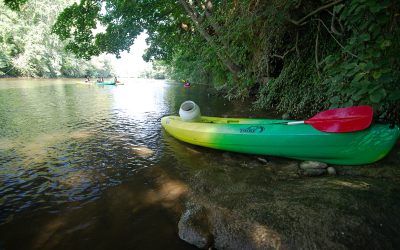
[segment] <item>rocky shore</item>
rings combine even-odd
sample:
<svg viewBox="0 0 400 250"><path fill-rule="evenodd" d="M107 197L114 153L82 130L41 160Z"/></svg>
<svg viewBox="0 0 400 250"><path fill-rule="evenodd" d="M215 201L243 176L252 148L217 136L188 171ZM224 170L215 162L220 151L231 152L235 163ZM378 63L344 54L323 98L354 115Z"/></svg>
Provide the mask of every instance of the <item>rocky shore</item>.
<svg viewBox="0 0 400 250"><path fill-rule="evenodd" d="M304 162L272 157L258 157L225 152L216 163L214 154L222 153L207 149L200 154L197 147L184 144L187 150L180 150L181 174L189 188L185 207L178 225L180 238L189 243L203 249L359 249L395 249L400 247L399 213L400 209L400 147L399 143L386 158L376 163L362 166L333 166L312 162ZM193 159L193 154L197 155L199 161L191 162L186 159Z"/></svg>

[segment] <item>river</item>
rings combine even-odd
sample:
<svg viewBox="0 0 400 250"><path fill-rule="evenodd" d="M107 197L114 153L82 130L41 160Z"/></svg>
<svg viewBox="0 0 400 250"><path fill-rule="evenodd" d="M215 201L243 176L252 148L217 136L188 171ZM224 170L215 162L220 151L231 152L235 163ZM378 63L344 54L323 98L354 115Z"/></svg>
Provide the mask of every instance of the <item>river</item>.
<svg viewBox="0 0 400 250"><path fill-rule="evenodd" d="M186 187L179 182L179 173L175 150L186 150L161 129L160 118L168 114L177 114L181 102L189 99L198 103L206 114L221 115L224 111L233 109L232 104L220 98L209 95L206 86L196 85L186 89L180 84L168 83L164 81L136 79L124 79L125 85L100 87L91 85L75 84L76 80L33 80L7 79L0 81L0 221L0 240L8 249L51 248L72 248L79 242L79 246L87 246L91 248L149 248L191 249L190 245L180 240L177 235L177 221L180 211L178 199Z"/></svg>
<svg viewBox="0 0 400 250"><path fill-rule="evenodd" d="M185 207L185 200L189 193L195 192L214 198L221 207L234 209L241 208L257 210L251 218L272 226L277 233L286 233L276 239L281 244L292 242L292 246L321 246L321 241L303 237L294 226L307 224L302 230L311 234L326 233L326 228L337 226L335 220L349 219L338 230L344 235L325 236L327 240L337 239L338 245L333 244L328 249L343 245L352 247L345 235L364 225L362 220L379 211L385 215L374 219L369 224L389 223L399 210L398 179L390 181L365 177L318 178L307 181L297 175L296 161L274 158L264 158L224 152L187 145L169 136L161 127L160 120L164 115L177 114L180 104L186 100L194 100L200 107L202 113L210 116L257 117L265 115L262 111L252 111L250 103L230 102L221 97L210 94L206 86L196 85L186 89L180 84L161 80L123 79L125 85L113 86L99 86L76 84L74 80L42 80L2 79L0 86L0 249L195 249L191 245L179 239L177 223ZM378 239L393 247L398 243L398 230L390 226L382 231ZM333 216L314 224L308 224L308 220L328 212ZM372 198L353 203L351 208L346 209L342 207L365 194L367 189ZM368 227L358 239L366 239L372 230ZM307 208L303 204L310 204L318 200L322 202L315 207ZM296 215L301 205L302 215L300 220ZM312 228L324 228L317 233ZM258 213L265 210L270 212L266 214ZM358 210L364 211L358 218ZM290 237L299 240L291 242ZM322 191L324 198L318 197ZM390 204L387 212L385 204Z"/></svg>

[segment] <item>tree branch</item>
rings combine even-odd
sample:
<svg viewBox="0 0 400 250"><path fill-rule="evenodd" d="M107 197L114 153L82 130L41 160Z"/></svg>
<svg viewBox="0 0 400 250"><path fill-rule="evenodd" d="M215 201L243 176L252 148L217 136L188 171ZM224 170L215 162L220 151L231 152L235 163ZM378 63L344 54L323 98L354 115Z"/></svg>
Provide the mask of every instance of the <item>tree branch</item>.
<svg viewBox="0 0 400 250"><path fill-rule="evenodd" d="M276 57L282 59L283 60L286 55L290 52L296 49L296 46L293 47L289 50L287 51L282 55L273 54L272 57Z"/></svg>
<svg viewBox="0 0 400 250"><path fill-rule="evenodd" d="M308 14L302 18L296 21L291 19L289 19L287 20L294 24L298 26L301 26L304 21L311 16L314 15L319 12L330 7L335 5L343 1L344 0L337 0L335 1L320 7Z"/></svg>
<svg viewBox="0 0 400 250"><path fill-rule="evenodd" d="M329 29L321 19L313 19L319 21L325 28L335 41L343 50L352 56L358 59L361 59L356 55L354 54L349 51L346 51L344 46L338 41Z"/></svg>
<svg viewBox="0 0 400 250"><path fill-rule="evenodd" d="M335 23L335 12L334 12L330 15L332 15L331 24L330 30L335 34L339 36L343 35L342 34L336 30L334 23Z"/></svg>

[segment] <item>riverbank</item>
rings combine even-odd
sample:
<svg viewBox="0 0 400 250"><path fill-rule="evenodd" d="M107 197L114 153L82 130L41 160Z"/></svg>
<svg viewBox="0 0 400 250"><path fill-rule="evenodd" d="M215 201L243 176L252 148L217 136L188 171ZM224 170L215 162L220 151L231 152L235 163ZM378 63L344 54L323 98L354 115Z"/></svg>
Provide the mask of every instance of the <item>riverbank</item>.
<svg viewBox="0 0 400 250"><path fill-rule="evenodd" d="M187 154L196 154L199 160L195 163L186 162L182 165L189 188L186 208L181 217L178 225L180 238L200 248L235 249L360 249L394 249L400 246L400 238L398 213L400 209L400 168L400 144L398 143L387 157L377 163L361 166L334 166L337 175L324 175L317 177L307 177L303 175L299 166L301 162L279 158L259 157L224 152L218 161L209 161L217 158L212 155L220 153L201 149L202 154L195 151L199 148L185 145ZM181 156L183 160L188 156Z"/></svg>

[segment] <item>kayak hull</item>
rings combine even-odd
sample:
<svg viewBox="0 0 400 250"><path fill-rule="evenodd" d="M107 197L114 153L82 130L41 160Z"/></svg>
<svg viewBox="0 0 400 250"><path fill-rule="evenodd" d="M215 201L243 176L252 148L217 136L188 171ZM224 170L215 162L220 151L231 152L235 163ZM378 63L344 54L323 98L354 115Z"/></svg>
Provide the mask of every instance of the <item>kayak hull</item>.
<svg viewBox="0 0 400 250"><path fill-rule="evenodd" d="M306 124L295 125L273 124L271 123L287 122L287 120L255 119L239 118L219 118L202 116L199 122L183 122L179 116L168 116L162 118L161 122L166 131L174 137L188 143L211 148L244 153L277 156L305 160L313 160L331 164L348 165L356 165L372 163L381 159L390 151L400 136L399 127L391 128L384 124L375 124L364 130L350 133L332 133L322 132Z"/></svg>

